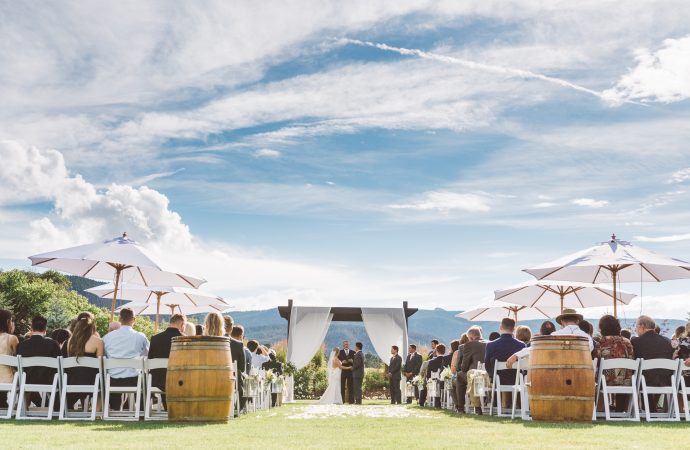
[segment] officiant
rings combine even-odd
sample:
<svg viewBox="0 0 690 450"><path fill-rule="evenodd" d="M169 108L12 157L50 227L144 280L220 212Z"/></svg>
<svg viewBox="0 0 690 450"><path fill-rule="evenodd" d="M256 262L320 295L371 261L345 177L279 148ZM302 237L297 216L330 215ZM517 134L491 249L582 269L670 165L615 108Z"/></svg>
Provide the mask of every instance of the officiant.
<svg viewBox="0 0 690 450"><path fill-rule="evenodd" d="M354 404L354 399L353 376L352 370L343 370L341 374L341 397L344 403ZM349 348L349 341L345 340L342 344L342 348L338 354L338 358L342 363L343 367L352 367L355 352ZM348 393L347 397L344 393Z"/></svg>

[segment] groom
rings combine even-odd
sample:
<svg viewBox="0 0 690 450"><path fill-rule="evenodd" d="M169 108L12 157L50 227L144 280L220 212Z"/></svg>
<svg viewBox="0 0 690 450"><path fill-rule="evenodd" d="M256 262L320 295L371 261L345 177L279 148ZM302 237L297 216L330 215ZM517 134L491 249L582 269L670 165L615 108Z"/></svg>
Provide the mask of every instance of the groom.
<svg viewBox="0 0 690 450"><path fill-rule="evenodd" d="M353 375L352 370L342 370L341 375L341 397L344 403L354 403ZM346 339L342 344L343 347L338 354L338 359L342 362L344 367L351 367L355 353L349 347L349 343ZM348 387L348 399L345 398L346 384Z"/></svg>
<svg viewBox="0 0 690 450"><path fill-rule="evenodd" d="M356 349L353 359L352 368L352 372L354 388L354 400L355 404L362 404L362 386L364 375L364 355L362 351L363 346L361 342L357 342L355 345Z"/></svg>

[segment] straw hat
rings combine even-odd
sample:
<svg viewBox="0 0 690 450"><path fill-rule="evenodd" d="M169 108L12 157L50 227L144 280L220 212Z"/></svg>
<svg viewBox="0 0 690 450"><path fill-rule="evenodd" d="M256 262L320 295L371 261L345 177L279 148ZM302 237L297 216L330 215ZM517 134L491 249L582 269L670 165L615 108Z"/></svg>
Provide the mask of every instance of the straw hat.
<svg viewBox="0 0 690 450"><path fill-rule="evenodd" d="M582 314L576 313L578 312L574 309L569 308L565 308L560 315L555 318L556 322L560 324L562 320L566 318L575 319L579 321L581 321L584 319Z"/></svg>

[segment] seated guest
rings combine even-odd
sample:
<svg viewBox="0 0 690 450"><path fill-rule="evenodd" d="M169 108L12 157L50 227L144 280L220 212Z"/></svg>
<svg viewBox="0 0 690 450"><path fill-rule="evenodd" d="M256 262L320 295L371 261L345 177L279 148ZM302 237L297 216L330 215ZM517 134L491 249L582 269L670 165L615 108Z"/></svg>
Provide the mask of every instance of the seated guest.
<svg viewBox="0 0 690 450"><path fill-rule="evenodd" d="M70 330L64 329L55 329L51 334L51 339L58 343L61 349L61 352L64 357L65 354L64 349L64 344L68 341L71 335Z"/></svg>
<svg viewBox="0 0 690 450"><path fill-rule="evenodd" d="M614 359L618 358L635 359L633 347L630 341L620 335L621 331L620 321L611 315L603 315L599 321L599 329L601 337L599 339L599 357L602 359ZM604 376L608 385L615 386L630 385L632 372L621 369L610 369L604 371ZM623 412L627 410L628 402L628 396L624 394L616 394L614 397L615 402L614 409L617 412Z"/></svg>
<svg viewBox="0 0 690 450"><path fill-rule="evenodd" d="M162 332L152 336L148 354L148 359L165 359L169 358L171 349L172 341L174 337L183 336L182 332L187 324L185 315L180 314L173 314L170 319L168 327ZM166 381L167 369L151 369L151 385L165 392L166 386ZM162 395L163 405L167 408L165 395Z"/></svg>
<svg viewBox="0 0 690 450"><path fill-rule="evenodd" d="M635 357L645 359L672 359L674 351L670 339L667 338L655 332L656 324L652 318L643 315L638 318L636 325L637 337L632 338L632 344ZM670 384L671 380L671 372L663 369L646 370L644 374L648 386L665 386Z"/></svg>
<svg viewBox="0 0 690 450"><path fill-rule="evenodd" d="M265 362L269 361L268 352L265 346L260 345L258 341L254 340L247 341L247 347L252 354L252 368L260 369Z"/></svg>
<svg viewBox="0 0 690 450"><path fill-rule="evenodd" d="M45 337L47 325L47 319L41 316L37 316L32 319L31 328L31 336L18 344L16 349L17 355L24 357L47 357L56 358L61 356L60 346L52 339ZM44 367L28 367L25 371L27 384L43 384L48 385L52 384L56 369ZM39 394L34 392L29 400L37 406L41 405L41 399ZM54 403L58 408L58 401Z"/></svg>
<svg viewBox="0 0 690 450"><path fill-rule="evenodd" d="M132 327L136 320L133 309L125 307L120 310L119 316L120 328L106 334L103 339L105 354L107 358L120 359L126 359L143 358L148 355L149 346L149 342L144 334L133 329ZM114 368L109 370L111 386L128 387L132 387L137 385L137 370L132 368ZM121 394L111 394L110 399L110 408L116 410L120 409L121 403Z"/></svg>
<svg viewBox="0 0 690 450"><path fill-rule="evenodd" d="M412 382L415 376L419 375L421 368L422 362L422 356L417 353L417 348L415 344L410 344L408 348L408 354L403 368L403 372L407 382ZM418 387L415 383L414 390L415 388L415 399L419 399L419 392ZM413 398L409 397L407 399L407 403L411 403Z"/></svg>
<svg viewBox="0 0 690 450"><path fill-rule="evenodd" d="M486 350L486 342L482 340L481 328L477 327L472 327L466 333L468 337L469 341L463 345L461 364L457 371L456 388L456 410L463 414L465 410L465 400L467 389L467 373L471 370L477 369L478 363L483 362ZM481 408L477 408L477 412L481 414Z"/></svg>
<svg viewBox="0 0 690 450"><path fill-rule="evenodd" d="M198 324L195 326L196 330L196 335L199 336L203 336L205 333L204 326L200 324Z"/></svg>
<svg viewBox="0 0 690 450"><path fill-rule="evenodd" d="M283 374L283 364L277 360L275 351L271 349L268 353L269 361L265 362L262 366L265 371L272 370L275 375L279 376ZM276 407L277 397L278 394L273 393L271 394L272 400L272 405Z"/></svg>
<svg viewBox="0 0 690 450"><path fill-rule="evenodd" d="M66 345L63 348L63 355L70 357L100 357L104 355L104 344L102 339L97 334L95 318L90 312L85 312L80 314L73 324L73 333ZM98 369L83 367L75 367L66 370L68 377L68 384L73 385L92 385L99 373ZM68 394L68 407L73 407L78 400L82 400L82 404L89 396L88 394Z"/></svg>
<svg viewBox="0 0 690 450"><path fill-rule="evenodd" d="M252 352L245 346L243 346L243 350L245 358L245 365L242 371L247 374L251 369L252 357ZM231 333L231 337L239 342L243 342L244 336L244 329L242 325L233 326L233 329Z"/></svg>
<svg viewBox="0 0 690 450"><path fill-rule="evenodd" d="M594 327L589 321L585 320L581 320L578 325L580 329L588 334L591 339L592 337L592 342L594 347L592 351L591 350L592 359L597 359L599 352L599 345L598 341L593 339Z"/></svg>
<svg viewBox="0 0 690 450"><path fill-rule="evenodd" d="M554 326L553 322L547 320L542 323L540 327L540 331L539 335L542 336L547 336L552 334L556 329L555 324Z"/></svg>
<svg viewBox="0 0 690 450"><path fill-rule="evenodd" d="M491 332L489 336L489 341L493 341L497 339L501 336L499 332L494 332L496 331L492 332Z"/></svg>
<svg viewBox="0 0 690 450"><path fill-rule="evenodd" d="M484 359L486 370L490 378L493 378L494 365L496 361L507 361L513 355L525 347L524 343L516 339L513 335L515 328L515 320L505 317L502 321L499 329L501 333L499 338L487 344ZM514 385L516 374L515 370L504 370L498 373L501 385Z"/></svg>
<svg viewBox="0 0 690 450"><path fill-rule="evenodd" d="M17 337L13 335L15 327L11 312L0 308L0 355L15 356L17 347L19 342ZM15 369L12 367L0 365L0 384L11 384L13 380ZM5 392L0 392L0 408L7 408L7 397Z"/></svg>
<svg viewBox="0 0 690 450"><path fill-rule="evenodd" d="M225 324L222 315L216 312L212 312L207 314L204 324L204 336L214 336L221 337L225 335Z"/></svg>
<svg viewBox="0 0 690 450"><path fill-rule="evenodd" d="M621 336L629 340L631 340L632 336L631 331L628 329L622 329L620 333Z"/></svg>
<svg viewBox="0 0 690 450"><path fill-rule="evenodd" d="M677 341L677 346L676 350L677 354L676 356L682 360L687 360L690 356L690 321L684 326L684 332L678 336ZM690 374L685 377L688 378L688 386L690 386Z"/></svg>
<svg viewBox="0 0 690 450"><path fill-rule="evenodd" d="M523 343L528 346L532 336L531 330L528 326L520 325L521 326L517 326L515 333L515 338Z"/></svg>
<svg viewBox="0 0 690 450"><path fill-rule="evenodd" d="M467 333L463 333L459 341L459 345L456 346L457 348L453 350L453 342L457 342L455 341L451 342L451 364L450 366L452 374L455 376L460 367L462 356L462 351L463 347L469 340Z"/></svg>
<svg viewBox="0 0 690 450"><path fill-rule="evenodd" d="M183 335L188 336L195 336L196 334L196 325L190 322L186 322L185 325L184 331L182 333Z"/></svg>
<svg viewBox="0 0 690 450"><path fill-rule="evenodd" d="M435 346L435 356L429 360L426 368L426 372L425 379L427 380L431 379L432 374L436 373L439 376L444 367L443 364L446 349L444 344L440 343ZM420 403L422 406L425 404L427 397L427 388L420 395ZM440 399L437 395L435 403L435 407L440 408ZM438 392L439 397L441 392Z"/></svg>
<svg viewBox="0 0 690 450"><path fill-rule="evenodd" d="M108 331L106 334L120 329L121 325L121 323L116 321L111 321L113 322L109 322L108 327Z"/></svg>
<svg viewBox="0 0 690 450"><path fill-rule="evenodd" d="M246 363L243 342L233 337L232 332L234 328L234 319L229 315L224 317L225 331L230 340L231 355L232 361L237 363L238 373L234 374L239 377L244 371Z"/></svg>
<svg viewBox="0 0 690 450"><path fill-rule="evenodd" d="M685 331L686 327L684 325L676 328L671 338L672 343L675 349L676 348L677 348L679 338L683 337L685 335Z"/></svg>
<svg viewBox="0 0 690 450"><path fill-rule="evenodd" d="M450 344L450 352L446 355L444 355L443 364L444 368L446 367L450 367L452 364L452 359L455 353L458 349L460 344L460 340L453 340Z"/></svg>

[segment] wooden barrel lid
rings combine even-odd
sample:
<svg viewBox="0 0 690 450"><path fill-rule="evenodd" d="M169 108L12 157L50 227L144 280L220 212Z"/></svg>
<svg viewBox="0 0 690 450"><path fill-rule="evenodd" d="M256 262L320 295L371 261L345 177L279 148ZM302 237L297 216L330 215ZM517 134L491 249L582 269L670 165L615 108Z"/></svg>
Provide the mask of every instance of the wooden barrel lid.
<svg viewBox="0 0 690 450"><path fill-rule="evenodd" d="M230 338L222 336L177 336L172 339L172 343L197 342L217 342L221 343L226 342L230 343Z"/></svg>
<svg viewBox="0 0 690 450"><path fill-rule="evenodd" d="M572 335L559 335L555 336L551 335L545 336L536 336L532 337L531 342L546 342L575 341L580 341L587 342L590 340L587 338L582 336Z"/></svg>

